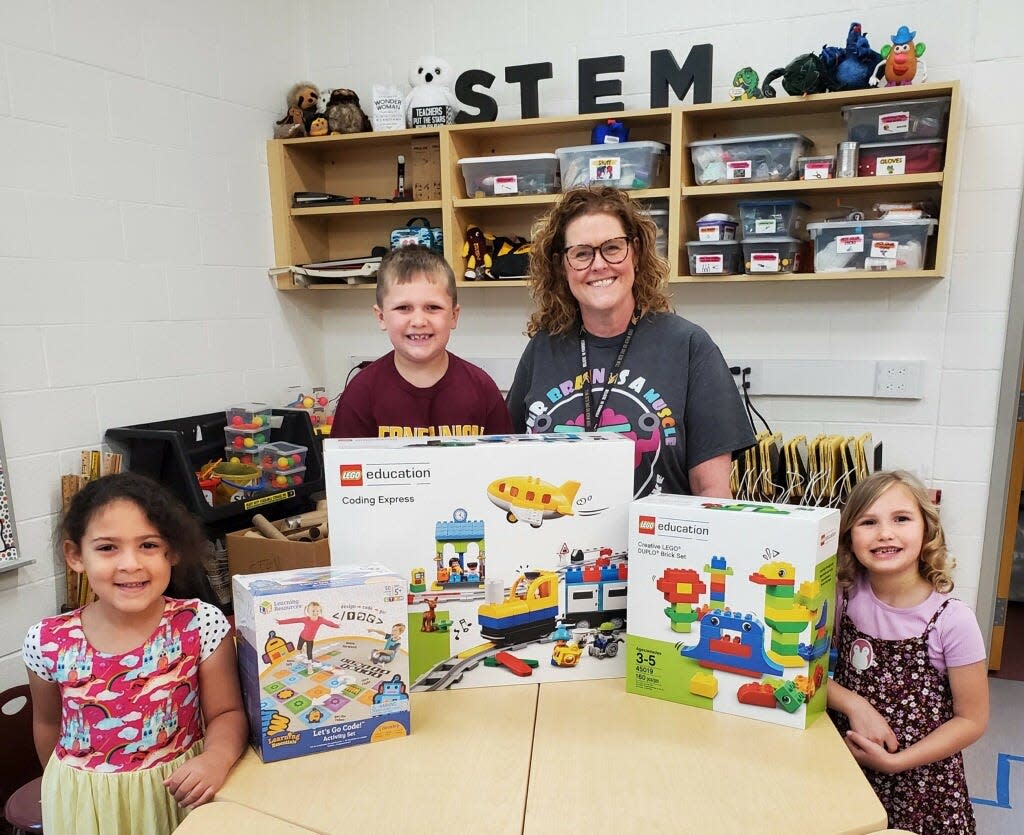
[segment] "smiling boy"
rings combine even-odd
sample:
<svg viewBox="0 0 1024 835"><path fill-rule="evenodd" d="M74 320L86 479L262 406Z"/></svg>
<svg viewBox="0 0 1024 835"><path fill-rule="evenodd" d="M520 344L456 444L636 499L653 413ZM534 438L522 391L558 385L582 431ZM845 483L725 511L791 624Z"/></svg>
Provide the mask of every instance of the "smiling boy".
<svg viewBox="0 0 1024 835"><path fill-rule="evenodd" d="M423 246L404 246L384 257L377 276L376 303L373 308L381 329L386 332L394 350L368 366L355 377L340 396L330 437L439 437L510 433L513 427L504 400L493 380L480 368L448 352L446 346L460 316L454 273L446 260Z"/></svg>

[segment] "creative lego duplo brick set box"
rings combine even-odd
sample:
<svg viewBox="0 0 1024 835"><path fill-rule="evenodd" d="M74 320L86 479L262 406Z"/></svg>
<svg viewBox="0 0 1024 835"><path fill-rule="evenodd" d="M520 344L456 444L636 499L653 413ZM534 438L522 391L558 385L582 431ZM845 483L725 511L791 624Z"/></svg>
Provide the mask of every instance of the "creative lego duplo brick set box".
<svg viewBox="0 0 1024 835"><path fill-rule="evenodd" d="M825 709L829 647L834 620L839 514L838 510L681 496L650 496L632 503L630 518L630 555L632 580L628 595L629 621L626 642L626 691L708 709L805 729Z"/></svg>
<svg viewBox="0 0 1024 835"><path fill-rule="evenodd" d="M406 585L398 575L380 565L301 569L233 577L233 593L240 672L252 746L265 762L404 736L410 732L408 655L401 643L407 616Z"/></svg>
<svg viewBox="0 0 1024 835"><path fill-rule="evenodd" d="M627 523L633 481L634 443L618 433L580 433L540 435L352 440L332 439L325 442L331 558L334 565L371 560L383 560L403 577L410 601L407 637L413 691L624 676L625 600L628 580Z"/></svg>

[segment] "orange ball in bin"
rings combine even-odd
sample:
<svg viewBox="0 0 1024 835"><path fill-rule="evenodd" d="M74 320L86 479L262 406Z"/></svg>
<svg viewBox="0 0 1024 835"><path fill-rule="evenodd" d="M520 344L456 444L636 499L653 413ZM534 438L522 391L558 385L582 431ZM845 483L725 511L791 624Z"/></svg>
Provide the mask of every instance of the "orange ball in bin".
<svg viewBox="0 0 1024 835"><path fill-rule="evenodd" d="M264 420L262 416L258 415L253 417L252 427L260 427L264 425Z"/></svg>
<svg viewBox="0 0 1024 835"><path fill-rule="evenodd" d="M271 456L267 455L262 458L262 466L266 469L272 467L273 463Z"/></svg>

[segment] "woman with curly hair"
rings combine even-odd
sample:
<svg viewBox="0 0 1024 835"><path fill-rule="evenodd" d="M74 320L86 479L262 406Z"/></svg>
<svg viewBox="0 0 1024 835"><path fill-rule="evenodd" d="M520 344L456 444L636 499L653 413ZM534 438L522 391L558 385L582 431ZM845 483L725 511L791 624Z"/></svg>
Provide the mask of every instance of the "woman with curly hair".
<svg viewBox="0 0 1024 835"><path fill-rule="evenodd" d="M920 833L972 833L976 830L960 752L983 735L989 712L986 654L981 631L971 609L951 596L953 563L948 557L938 512L921 483L907 472L877 472L855 486L842 513L838 542L840 613L836 623L837 658L834 678L827 690L828 705L836 725L887 811L889 827Z"/></svg>
<svg viewBox="0 0 1024 835"><path fill-rule="evenodd" d="M526 330L531 339L520 361L507 401L516 432L617 431L628 434L635 442L634 495L639 497L656 491L730 498L729 478L732 452L753 444L753 435L732 377L718 347L702 328L672 313L665 289L669 266L655 250L656 226L647 213L627 193L606 186L571 190L534 226L530 258L530 285L535 307Z"/></svg>

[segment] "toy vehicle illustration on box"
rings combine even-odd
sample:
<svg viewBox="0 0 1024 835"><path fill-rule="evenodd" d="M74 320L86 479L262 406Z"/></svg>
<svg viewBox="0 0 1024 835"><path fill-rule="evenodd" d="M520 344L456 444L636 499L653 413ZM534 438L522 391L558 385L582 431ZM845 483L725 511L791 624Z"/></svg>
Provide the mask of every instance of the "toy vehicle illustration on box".
<svg viewBox="0 0 1024 835"><path fill-rule="evenodd" d="M557 487L532 476L512 476L494 480L487 488L488 497L493 504L507 511L506 518L511 524L521 520L527 522L533 527L539 528L544 520L573 514L573 502L581 486L579 482L570 480Z"/></svg>
<svg viewBox="0 0 1024 835"><path fill-rule="evenodd" d="M618 654L618 644L623 640L615 634L615 626L610 622L604 622L598 629L587 649L589 656L597 658L612 658Z"/></svg>

